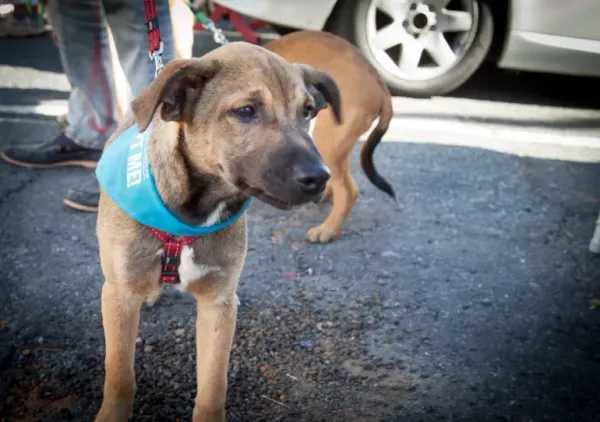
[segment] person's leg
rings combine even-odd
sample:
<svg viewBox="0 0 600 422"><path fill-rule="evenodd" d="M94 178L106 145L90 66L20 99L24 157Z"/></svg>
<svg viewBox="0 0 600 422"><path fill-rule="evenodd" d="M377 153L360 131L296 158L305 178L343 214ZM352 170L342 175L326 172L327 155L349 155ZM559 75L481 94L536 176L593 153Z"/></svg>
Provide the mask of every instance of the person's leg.
<svg viewBox="0 0 600 422"><path fill-rule="evenodd" d="M144 2L137 0L128 0L124 6L112 13L107 13L107 17L115 43L120 63L131 88L131 93L135 97L141 94L154 79L155 65L149 58L148 41L148 36L145 18ZM175 57L169 0L156 0L156 9L163 46L162 60L165 64ZM107 5L118 0L104 0Z"/></svg>
<svg viewBox="0 0 600 422"><path fill-rule="evenodd" d="M144 2L137 0L131 0L124 4L118 0L105 0L106 15L119 57L119 61L128 80L133 96L139 96L154 79L155 66L149 57L147 31L145 21ZM70 189L63 203L73 208L85 211L96 211L99 198L99 187L96 178L82 182L80 186ZM175 56L169 5L169 0L156 0L157 13L163 45L163 60L165 64Z"/></svg>
<svg viewBox="0 0 600 422"><path fill-rule="evenodd" d="M105 11L101 0L49 0L48 7L53 19L63 68L73 87L70 98L65 133L79 145L91 149L102 150L105 142L117 126L117 110L113 89L112 60L110 54Z"/></svg>
<svg viewBox="0 0 600 422"><path fill-rule="evenodd" d="M52 19L63 68L72 85L66 127L52 142L32 148L13 148L1 154L5 160L17 165L44 167L52 167L68 165L78 165L94 168L103 148L105 142L117 126L117 114L113 89L112 65L108 44L105 14L101 0L49 0L48 6Z"/></svg>
<svg viewBox="0 0 600 422"><path fill-rule="evenodd" d="M137 88L141 85L142 89L135 89L140 92L148 83L147 78L135 72L138 68L137 60L131 60L129 52L136 50L137 40L141 32L131 38L131 32L125 32L126 40L120 37L119 41L124 41L119 44L121 56L117 53L114 36L110 36L111 55L113 62L113 75L115 82L115 92L119 114L122 118L133 98L128 80L122 67L125 67L133 83ZM174 55L178 58L191 58L194 38L194 32L193 28L195 17L186 4L184 0L176 0L170 4L170 23L173 31L168 30L167 24L161 24L161 28L165 33L165 49L164 56L167 62L170 58L170 46L169 33L173 33L172 42L174 46ZM119 27L128 30L129 23L134 22L138 24L145 22L142 4L134 2L133 6L137 6L135 10L131 7L123 13L116 13L117 7L110 7L109 0L104 0L106 14L110 33L115 27L119 36ZM66 125L67 118L66 114L57 117L60 130ZM149 77L153 77L154 65L147 61L152 73ZM129 0L112 0L121 5ZM166 3L159 2L159 8L164 8ZM141 61L146 59L143 48ZM133 48L126 47L134 41ZM148 36L143 35L145 44ZM158 16L166 14L158 12ZM123 60L123 65L119 62Z"/></svg>

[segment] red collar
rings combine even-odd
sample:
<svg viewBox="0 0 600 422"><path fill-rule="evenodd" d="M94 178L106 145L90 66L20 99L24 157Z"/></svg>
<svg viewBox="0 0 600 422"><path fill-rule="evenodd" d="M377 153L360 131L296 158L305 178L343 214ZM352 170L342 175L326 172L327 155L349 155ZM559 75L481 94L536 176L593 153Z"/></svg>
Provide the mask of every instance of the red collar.
<svg viewBox="0 0 600 422"><path fill-rule="evenodd" d="M158 239L163 245L163 252L161 256L162 269L160 279L161 282L171 284L177 284L180 282L178 270L179 269L181 253L184 246L189 246L201 236L175 236L153 228L147 227L157 240Z"/></svg>

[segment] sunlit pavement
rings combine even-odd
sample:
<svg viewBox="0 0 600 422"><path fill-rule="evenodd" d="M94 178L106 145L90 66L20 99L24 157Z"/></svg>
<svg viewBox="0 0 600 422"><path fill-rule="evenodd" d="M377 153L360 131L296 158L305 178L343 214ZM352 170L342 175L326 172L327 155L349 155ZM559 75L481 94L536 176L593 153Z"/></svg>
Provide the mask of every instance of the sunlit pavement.
<svg viewBox="0 0 600 422"><path fill-rule="evenodd" d="M395 119L375 158L378 168L393 184L405 206L401 212L362 177L355 154L351 165L362 193L341 238L331 245L315 246L301 242L306 230L325 218L328 206L311 206L285 213L255 202L249 212L249 253L239 292L242 303L229 376L228 416L235 421L381 421L594 421L600 409L600 310L596 310L600 288L598 260L586 251L600 204L596 141L600 128L597 99L582 93L599 92L597 82L553 76L510 75L492 69L482 73L452 97L429 100L394 99ZM61 202L67 188L92 174L84 169L28 170L0 163L0 282L0 420L91 421L101 401L103 346L99 299L102 279L94 230L95 216L66 209ZM195 388L193 300L168 288L156 305L143 313L137 352L136 421L189 420ZM50 39L0 40L0 146L47 141L57 132L55 117L64 110L69 89ZM210 39L200 36L198 44L210 45Z"/></svg>

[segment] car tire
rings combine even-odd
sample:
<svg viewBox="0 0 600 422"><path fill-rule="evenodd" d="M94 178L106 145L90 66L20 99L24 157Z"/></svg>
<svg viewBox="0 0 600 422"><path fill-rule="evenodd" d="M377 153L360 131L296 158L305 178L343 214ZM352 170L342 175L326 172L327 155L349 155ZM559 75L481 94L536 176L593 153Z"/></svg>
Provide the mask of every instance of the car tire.
<svg viewBox="0 0 600 422"><path fill-rule="evenodd" d="M288 35L288 34L299 31L299 29L294 28L280 25L276 24L270 24L271 29L279 35L282 36Z"/></svg>
<svg viewBox="0 0 600 422"><path fill-rule="evenodd" d="M398 74L400 68L396 64L397 70L390 68L391 60L387 59L379 52L374 53L374 47L369 42L369 36L367 28L368 11L375 0L340 0L336 5L324 29L343 37L356 45L369 61L377 70L389 86L393 94L415 97L425 97L438 96L450 93L462 85L471 77L484 61L490 49L493 39L494 26L491 12L489 6L481 0L470 0L477 17L471 21L477 26L471 29L469 34L470 42L456 62L442 73L429 78L405 78ZM427 1L415 0L415 4L421 5Z"/></svg>

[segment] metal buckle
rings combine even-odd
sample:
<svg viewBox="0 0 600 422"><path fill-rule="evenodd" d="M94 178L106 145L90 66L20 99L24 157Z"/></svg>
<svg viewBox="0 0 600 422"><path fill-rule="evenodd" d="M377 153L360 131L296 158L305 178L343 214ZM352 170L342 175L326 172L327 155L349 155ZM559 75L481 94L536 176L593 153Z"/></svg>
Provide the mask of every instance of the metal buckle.
<svg viewBox="0 0 600 422"><path fill-rule="evenodd" d="M155 51L151 52L149 52L150 59L155 62L155 78L159 72L164 66L164 64L162 60L162 55L164 46L162 40L159 45L159 49Z"/></svg>
<svg viewBox="0 0 600 422"><path fill-rule="evenodd" d="M161 254L161 261L162 265L177 266L179 266L181 262L180 256L175 256L163 254L162 256Z"/></svg>
<svg viewBox="0 0 600 422"><path fill-rule="evenodd" d="M164 46L162 40L159 45L159 49L152 52L149 52L150 59L152 60L158 55L162 55Z"/></svg>

